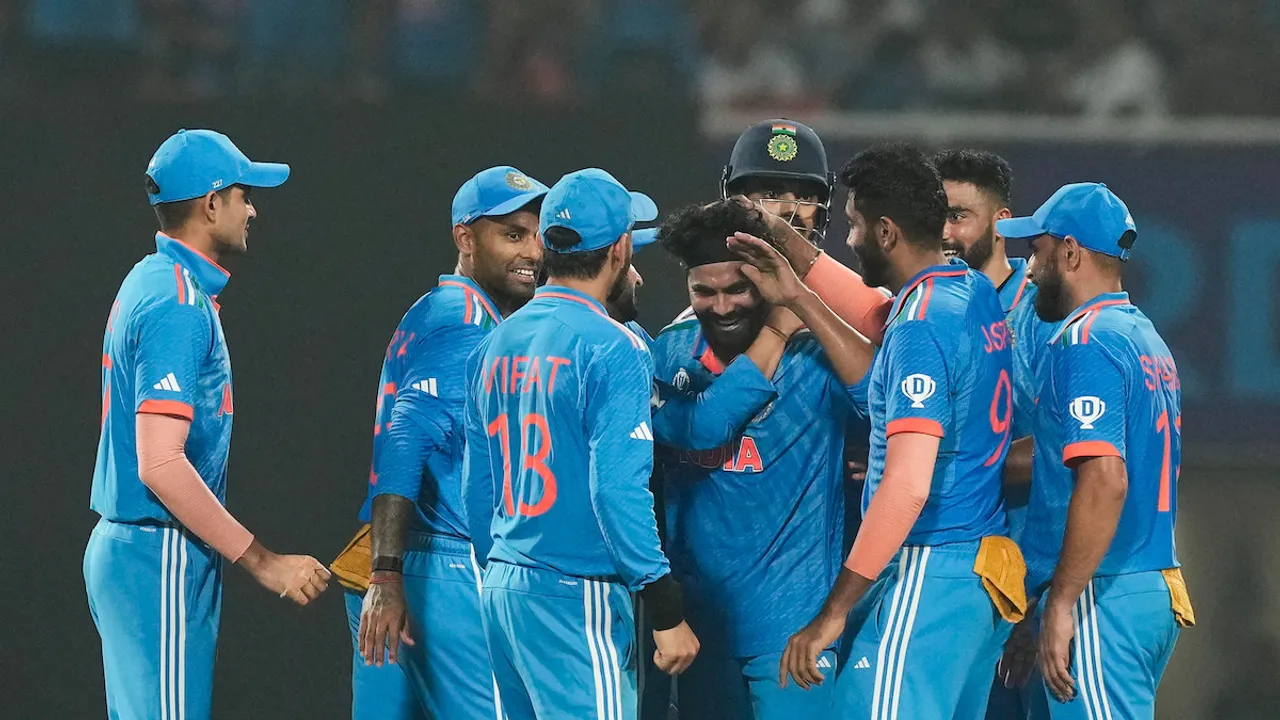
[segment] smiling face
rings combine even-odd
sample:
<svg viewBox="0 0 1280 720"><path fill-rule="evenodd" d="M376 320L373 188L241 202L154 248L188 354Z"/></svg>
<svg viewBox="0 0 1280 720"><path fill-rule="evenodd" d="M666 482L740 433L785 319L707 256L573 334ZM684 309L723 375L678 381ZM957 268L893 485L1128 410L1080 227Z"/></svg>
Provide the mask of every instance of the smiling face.
<svg viewBox="0 0 1280 720"><path fill-rule="evenodd" d="M747 350L762 328L769 309L768 304L762 299L754 285L741 270L743 263L739 261L728 261L697 266L689 269L687 279L691 306L702 327L704 335L717 356L727 360Z"/></svg>
<svg viewBox="0 0 1280 720"><path fill-rule="evenodd" d="M963 260L973 269L983 270L994 255L996 247L995 222L998 217L1006 217L1010 214L1004 208L998 207L992 197L972 183L956 181L944 181L948 204L947 217L943 235L943 249L947 257L958 257Z"/></svg>
<svg viewBox="0 0 1280 720"><path fill-rule="evenodd" d="M538 237L538 216L529 210L521 210L504 216L480 218L466 228L474 235L470 250L473 278L499 305L513 309L521 306L533 296L541 269L543 249Z"/></svg>

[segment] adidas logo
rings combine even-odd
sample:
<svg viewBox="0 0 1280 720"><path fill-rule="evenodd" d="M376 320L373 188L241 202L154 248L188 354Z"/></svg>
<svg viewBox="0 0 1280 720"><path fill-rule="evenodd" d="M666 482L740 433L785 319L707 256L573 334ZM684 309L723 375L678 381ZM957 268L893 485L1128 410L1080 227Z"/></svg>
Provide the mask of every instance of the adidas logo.
<svg viewBox="0 0 1280 720"><path fill-rule="evenodd" d="M438 397L437 386L437 382L436 378L428 378L410 384L412 388L427 394Z"/></svg>
<svg viewBox="0 0 1280 720"><path fill-rule="evenodd" d="M816 664L818 669L831 669L832 664L828 658L824 656L820 656Z"/></svg>
<svg viewBox="0 0 1280 720"><path fill-rule="evenodd" d="M646 422L643 422L631 432L629 436L634 439L650 441L654 440L651 432Z"/></svg>
<svg viewBox="0 0 1280 720"><path fill-rule="evenodd" d="M556 216L558 218L564 220L572 220L571 212L566 208L560 211Z"/></svg>
<svg viewBox="0 0 1280 720"><path fill-rule="evenodd" d="M175 392L181 392L181 388L174 374L170 373L159 382L153 385L153 389Z"/></svg>
<svg viewBox="0 0 1280 720"><path fill-rule="evenodd" d="M869 669L871 666L866 656L864 656L854 665L854 669Z"/></svg>

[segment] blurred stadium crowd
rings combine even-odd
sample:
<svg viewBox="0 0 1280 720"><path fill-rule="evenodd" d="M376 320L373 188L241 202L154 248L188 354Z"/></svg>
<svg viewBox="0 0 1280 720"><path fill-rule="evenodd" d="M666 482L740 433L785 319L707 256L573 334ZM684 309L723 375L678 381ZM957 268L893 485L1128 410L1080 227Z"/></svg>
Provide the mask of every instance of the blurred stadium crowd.
<svg viewBox="0 0 1280 720"><path fill-rule="evenodd" d="M356 102L380 102L402 94L445 90L490 100L562 107L609 98L634 100L655 93L697 98L703 106L740 109L889 111L945 109L1077 113L1094 117L1223 114L1280 116L1280 0L833 0L257 0L0 0L0 81L6 93L128 91L156 101L202 101L249 94L316 96Z"/></svg>

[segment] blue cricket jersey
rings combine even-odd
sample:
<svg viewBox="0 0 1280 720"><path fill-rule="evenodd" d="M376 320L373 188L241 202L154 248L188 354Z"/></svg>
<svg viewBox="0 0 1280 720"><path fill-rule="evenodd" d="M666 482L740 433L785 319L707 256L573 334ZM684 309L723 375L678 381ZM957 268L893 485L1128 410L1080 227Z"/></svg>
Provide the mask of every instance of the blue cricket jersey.
<svg viewBox="0 0 1280 720"><path fill-rule="evenodd" d="M1007 534L1002 488L1003 463L1011 440L1012 409L1011 358L1003 309L990 279L956 259L948 264L928 268L909 281L895 299L881 345L870 374L869 402L872 424L870 458L862 506L864 514L884 474L887 438L898 432L920 432L941 438L929 497L905 544L935 545Z"/></svg>
<svg viewBox="0 0 1280 720"><path fill-rule="evenodd" d="M643 340L609 317L603 306L590 296L562 286L543 286L526 306L508 318L481 343L467 361L469 384L465 416L467 437L464 476L464 494L477 558L553 570L565 575L608 580L637 591L670 571L660 546L649 483L654 460L650 412L652 361Z"/></svg>
<svg viewBox="0 0 1280 720"><path fill-rule="evenodd" d="M108 317L102 352L102 418L90 507L107 520L128 523L176 523L170 512L138 478L135 414L145 412L178 416L192 420L184 451L194 468L219 501L225 504L227 465L232 426L231 364L215 301L229 278L229 273L204 255L177 240L157 232L157 251L137 263L122 283Z"/></svg>
<svg viewBox="0 0 1280 720"><path fill-rule="evenodd" d="M664 422L660 414L681 407L681 399L662 392L666 402L655 413L666 502L669 551L674 572L684 588L689 619L704 646L741 658L780 652L789 638L818 612L841 567L845 503L843 452L846 425L866 384L847 388L836 376L815 337L804 331L791 339L771 383L746 356L739 356L726 369L709 348L696 318L674 323L660 333L653 345L657 380L678 391L700 395L699 410L716 415L716 420ZM704 449L715 431L722 432L717 445Z"/></svg>
<svg viewBox="0 0 1280 720"><path fill-rule="evenodd" d="M1069 465L1078 458L1116 456L1125 460L1128 488L1116 534L1095 575L1104 576L1178 567L1174 540L1181 447L1180 383L1170 350L1145 315L1122 293L1102 294L1079 307L1064 320L1048 346L1046 371L1041 383L1034 432L1035 452L1031 502L1022 546L1028 565L1028 587L1038 595L1051 579L1060 554L1075 477Z"/></svg>
<svg viewBox="0 0 1280 720"><path fill-rule="evenodd" d="M465 359L501 320L501 315L479 285L466 276L442 275L436 287L417 301L402 318L385 353L379 384L373 436L373 453L367 496L359 514L362 522L370 522L372 499L381 494L393 494L413 499L418 511L412 530L465 539L469 537L461 495L461 473L465 435L462 420L467 387Z"/></svg>
<svg viewBox="0 0 1280 720"><path fill-rule="evenodd" d="M1026 274L1027 261L1023 258L1008 258L1014 272L997 290L1005 313L1012 355L1013 412L1012 438L1016 440L1031 434L1035 409L1036 382L1044 361L1047 340L1056 328L1056 324L1045 323L1037 315L1034 308L1037 289ZM1030 486L1005 487L1005 502L1010 536L1016 541L1020 539L1026 522L1026 510L1030 496Z"/></svg>

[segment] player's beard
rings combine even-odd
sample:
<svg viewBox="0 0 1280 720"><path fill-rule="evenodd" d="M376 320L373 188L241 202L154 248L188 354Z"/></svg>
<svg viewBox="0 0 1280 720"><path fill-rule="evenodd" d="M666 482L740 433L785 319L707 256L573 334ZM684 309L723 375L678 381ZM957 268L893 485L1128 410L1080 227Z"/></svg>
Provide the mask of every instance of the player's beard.
<svg viewBox="0 0 1280 720"><path fill-rule="evenodd" d="M611 316L616 320L623 323L631 322L638 318L638 310L635 284L631 283L625 275L621 287L615 287L607 301L607 307Z"/></svg>
<svg viewBox="0 0 1280 720"><path fill-rule="evenodd" d="M725 315L721 315L709 312L695 314L699 321L708 344L719 358L726 360L736 357L746 351L755 340L764 325L770 309L768 304L762 301L754 307L742 308ZM736 321L737 325L731 328L723 327Z"/></svg>
<svg viewBox="0 0 1280 720"><path fill-rule="evenodd" d="M864 283L869 287L880 287L888 284L891 265L888 255L877 243L869 241L861 244L853 245L852 249L860 262Z"/></svg>
<svg viewBox="0 0 1280 720"><path fill-rule="evenodd" d="M943 251L955 252L956 256L963 260L970 268L981 271L994 254L994 242L995 236L993 228L989 227L980 239L967 248L955 241L944 241Z"/></svg>
<svg viewBox="0 0 1280 720"><path fill-rule="evenodd" d="M1055 323L1065 319L1069 312L1067 307L1068 299L1063 277L1059 270L1057 261L1055 257L1045 263L1043 269L1032 278L1037 289L1034 305L1037 316L1044 322Z"/></svg>

